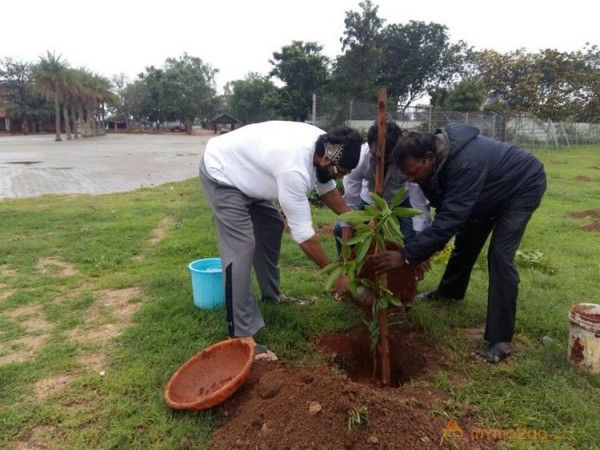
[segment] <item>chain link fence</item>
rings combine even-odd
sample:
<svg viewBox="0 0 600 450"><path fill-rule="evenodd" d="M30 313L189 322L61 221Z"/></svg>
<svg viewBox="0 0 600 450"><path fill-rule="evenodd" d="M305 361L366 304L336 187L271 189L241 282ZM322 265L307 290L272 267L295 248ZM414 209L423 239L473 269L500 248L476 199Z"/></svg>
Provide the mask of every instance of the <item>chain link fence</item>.
<svg viewBox="0 0 600 450"><path fill-rule="evenodd" d="M405 130L411 129L426 132L432 132L451 123L465 123L479 128L482 134L491 138L506 142L510 142L523 148L558 148L584 144L593 145L600 145L600 124L543 121L535 116L525 113L511 113L499 114L491 112L473 112L439 111L429 107L416 107L408 107L404 112L388 111L388 118L397 122L400 127ZM313 95L312 122L325 130L343 123L365 132L377 119L377 102L363 102L345 98L337 98Z"/></svg>

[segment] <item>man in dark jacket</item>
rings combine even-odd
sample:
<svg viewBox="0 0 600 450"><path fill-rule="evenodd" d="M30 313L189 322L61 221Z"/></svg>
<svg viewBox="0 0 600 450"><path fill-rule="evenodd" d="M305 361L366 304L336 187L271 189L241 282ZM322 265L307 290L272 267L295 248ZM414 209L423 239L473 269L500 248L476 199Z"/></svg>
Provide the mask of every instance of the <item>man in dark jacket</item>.
<svg viewBox="0 0 600 450"><path fill-rule="evenodd" d="M531 154L515 146L481 136L478 129L464 124L451 124L443 130L437 130L435 134L412 132L406 133L399 139L393 154L394 161L410 182L417 182L436 211L433 223L398 252L382 252L376 257L375 266L377 271L382 272L408 264L416 266L441 250L451 238L455 237L454 248L438 288L426 294L427 298L435 300L461 300L465 296L472 269L490 233L491 237L488 252L489 278L487 320L484 337L486 344L479 354L486 362L497 363L510 355L515 321L519 279L515 264L515 256L529 220L539 205L546 188L546 177L542 163Z"/></svg>

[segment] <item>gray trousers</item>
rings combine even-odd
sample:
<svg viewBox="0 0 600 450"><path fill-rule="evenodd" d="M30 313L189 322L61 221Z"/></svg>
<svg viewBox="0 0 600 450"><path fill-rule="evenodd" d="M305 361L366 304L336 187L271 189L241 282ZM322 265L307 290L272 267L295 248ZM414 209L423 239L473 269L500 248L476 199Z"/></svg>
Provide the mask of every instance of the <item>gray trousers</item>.
<svg viewBox="0 0 600 450"><path fill-rule="evenodd" d="M279 258L284 225L284 221L273 202L249 197L236 188L221 184L208 175L203 160L200 165L200 178L206 198L214 213L222 266L229 337L252 336L265 325L258 303L253 294L252 285L252 269L253 267L262 296L278 299L280 295L280 286Z"/></svg>

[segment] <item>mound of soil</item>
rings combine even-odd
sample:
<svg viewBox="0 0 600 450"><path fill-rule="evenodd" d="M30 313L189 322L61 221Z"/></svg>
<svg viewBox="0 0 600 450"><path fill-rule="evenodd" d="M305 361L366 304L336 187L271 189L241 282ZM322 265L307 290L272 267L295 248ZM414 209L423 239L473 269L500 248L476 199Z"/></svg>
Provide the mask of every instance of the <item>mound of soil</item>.
<svg viewBox="0 0 600 450"><path fill-rule="evenodd" d="M593 219L592 223L585 225L582 227L585 231L592 232L600 232L600 210L585 210L578 212L574 212L570 214L570 217L579 219L584 218L591 218Z"/></svg>
<svg viewBox="0 0 600 450"><path fill-rule="evenodd" d="M570 214L570 217L577 218L584 218L589 217L595 219L600 219L600 210L583 210L585 211L574 212Z"/></svg>
<svg viewBox="0 0 600 450"><path fill-rule="evenodd" d="M297 367L282 361L273 362L255 361L249 378L239 391L219 408L224 417L222 425L211 436L209 449L350 449L384 448L437 449L445 438L453 448L498 448L498 443L490 440L474 442L470 440L468 430L479 426L471 409L448 401L448 396L428 383L410 382L433 380L437 371L445 365L437 350L425 337L414 332L392 332L393 364L396 382L395 387L381 388L372 376L371 356L368 351L368 332L358 328L348 333L321 337L317 346L333 367ZM462 435L456 434L456 423L452 424L453 432L444 437L444 431L450 429L449 418L457 419Z"/></svg>

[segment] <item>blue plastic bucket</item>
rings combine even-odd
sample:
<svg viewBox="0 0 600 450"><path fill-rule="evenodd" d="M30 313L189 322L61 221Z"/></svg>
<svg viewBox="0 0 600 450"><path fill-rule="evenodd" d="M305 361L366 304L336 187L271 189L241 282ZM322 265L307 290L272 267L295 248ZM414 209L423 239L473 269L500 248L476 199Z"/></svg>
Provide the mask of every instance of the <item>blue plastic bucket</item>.
<svg viewBox="0 0 600 450"><path fill-rule="evenodd" d="M207 258L191 262L188 267L191 273L194 303L198 308L207 309L224 306L224 291L222 277L222 268L220 258Z"/></svg>

